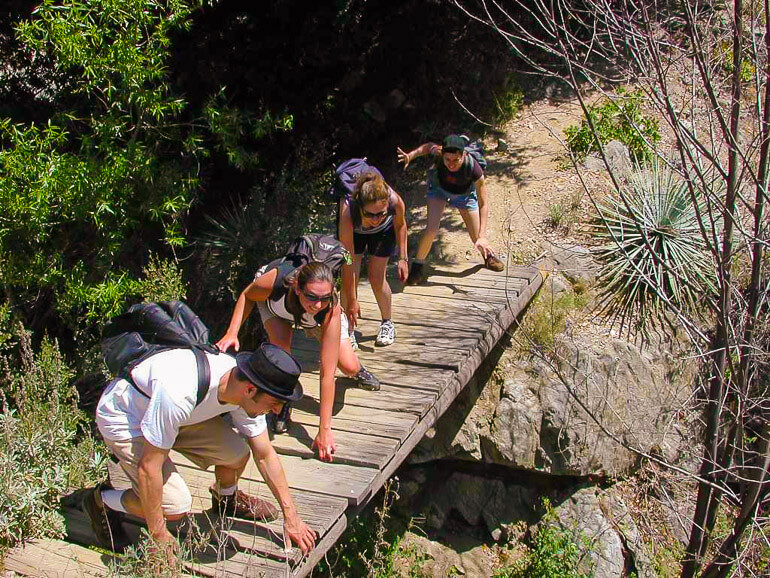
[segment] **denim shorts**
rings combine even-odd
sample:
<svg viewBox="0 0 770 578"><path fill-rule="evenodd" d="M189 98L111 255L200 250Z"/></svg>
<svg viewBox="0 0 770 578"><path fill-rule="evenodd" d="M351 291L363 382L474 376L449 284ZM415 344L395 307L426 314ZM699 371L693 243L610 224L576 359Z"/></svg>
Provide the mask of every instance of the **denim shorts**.
<svg viewBox="0 0 770 578"><path fill-rule="evenodd" d="M453 194L440 187L437 177L434 169L428 171L427 184L427 198L440 199L448 202L449 206L458 209L467 210L473 212L478 212L478 200L475 185L471 185L471 189L467 194L461 195Z"/></svg>

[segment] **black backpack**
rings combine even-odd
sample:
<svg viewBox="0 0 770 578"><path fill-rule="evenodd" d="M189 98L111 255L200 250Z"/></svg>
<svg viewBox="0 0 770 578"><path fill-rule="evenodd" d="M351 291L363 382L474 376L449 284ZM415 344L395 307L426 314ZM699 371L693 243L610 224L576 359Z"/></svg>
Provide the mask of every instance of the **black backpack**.
<svg viewBox="0 0 770 578"><path fill-rule="evenodd" d="M325 263L332 271L335 277L339 276L343 264L351 265L352 261L350 254L341 242L332 235L313 233L296 238L289 246L285 256L281 261L290 261L297 267L310 262L319 261Z"/></svg>
<svg viewBox="0 0 770 578"><path fill-rule="evenodd" d="M211 376L209 363L203 352L215 354L220 352L215 346L209 343L209 330L196 314L184 303L180 301L155 302L136 304L129 308L128 312L108 321L104 327L101 347L106 364L112 373L129 381L139 393L149 398L147 394L134 384L130 374L134 367L154 354L171 349L182 348L191 349L195 356L198 373L198 389L196 405L200 404L208 391Z"/></svg>
<svg viewBox="0 0 770 578"><path fill-rule="evenodd" d="M334 183L328 194L329 198L335 202L345 197L351 198L355 189L356 183L359 177L367 172L373 172L382 177L381 172L376 168L368 163L366 158L351 158L339 164L335 171L335 178Z"/></svg>

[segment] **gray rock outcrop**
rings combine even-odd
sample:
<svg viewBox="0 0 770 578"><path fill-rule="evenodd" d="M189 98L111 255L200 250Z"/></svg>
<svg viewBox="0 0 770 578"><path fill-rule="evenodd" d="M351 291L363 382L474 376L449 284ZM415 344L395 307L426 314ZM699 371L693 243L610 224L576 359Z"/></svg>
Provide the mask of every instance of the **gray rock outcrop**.
<svg viewBox="0 0 770 578"><path fill-rule="evenodd" d="M475 460L526 470L534 470L556 475L614 477L623 476L635 470L641 458L632 449L644 452L655 451L671 459L676 459L681 443L677 412L689 392L689 379L677 372L681 368L666 351L643 350L635 345L619 339L562 338L556 344L553 364L540 359L519 361L511 366L497 398L491 394L482 405L472 396L462 399L437 423L431 436L422 441L410 459L413 464L448 457Z"/></svg>
<svg viewBox="0 0 770 578"><path fill-rule="evenodd" d="M639 532L622 500L612 493L592 488L584 488L576 492L566 500L554 508L558 524L565 530L572 533L572 539L587 554L581 568L587 572L592 571L595 578L619 578L626 575L632 567L640 578L651 578L655 576L648 554L642 542Z"/></svg>

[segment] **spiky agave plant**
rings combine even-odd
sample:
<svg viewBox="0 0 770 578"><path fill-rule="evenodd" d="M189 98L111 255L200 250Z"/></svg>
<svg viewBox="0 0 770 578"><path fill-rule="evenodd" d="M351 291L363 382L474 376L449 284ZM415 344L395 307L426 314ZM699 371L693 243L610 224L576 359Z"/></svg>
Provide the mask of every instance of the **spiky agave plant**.
<svg viewBox="0 0 770 578"><path fill-rule="evenodd" d="M659 320L670 304L681 310L691 313L703 312L703 300L711 298L715 289L715 272L712 258L702 237L698 219L704 214L702 200L698 198L694 204L686 182L668 166L654 161L649 168L632 174L620 194L611 196L600 208L595 234L605 243L597 250L602 267L599 275L600 301L603 313L609 314L613 322L619 322L621 331L625 328L646 334L651 324Z"/></svg>

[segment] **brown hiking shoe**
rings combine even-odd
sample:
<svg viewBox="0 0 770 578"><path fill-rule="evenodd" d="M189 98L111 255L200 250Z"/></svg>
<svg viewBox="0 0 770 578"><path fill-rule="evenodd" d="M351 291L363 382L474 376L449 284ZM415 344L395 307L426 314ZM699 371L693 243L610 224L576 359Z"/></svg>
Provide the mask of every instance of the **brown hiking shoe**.
<svg viewBox="0 0 770 578"><path fill-rule="evenodd" d="M504 264L497 256L490 252L487 256L485 260L485 267L490 270L497 272L502 272L505 268Z"/></svg>
<svg viewBox="0 0 770 578"><path fill-rule="evenodd" d="M83 511L89 519L91 527L100 546L117 553L123 553L127 547L131 543L122 525L122 514L110 509L102 503L99 493L104 489L111 489L106 485L100 485L90 490L84 495L81 507Z"/></svg>
<svg viewBox="0 0 770 578"><path fill-rule="evenodd" d="M212 488L210 488L213 507L222 515L260 521L271 521L277 519L278 515L278 509L268 502L239 490L233 495L229 496L221 496Z"/></svg>

